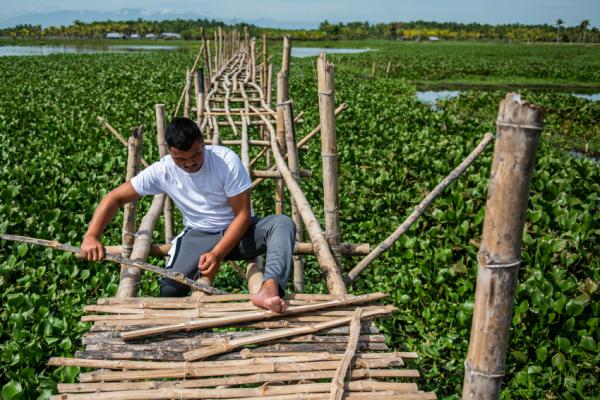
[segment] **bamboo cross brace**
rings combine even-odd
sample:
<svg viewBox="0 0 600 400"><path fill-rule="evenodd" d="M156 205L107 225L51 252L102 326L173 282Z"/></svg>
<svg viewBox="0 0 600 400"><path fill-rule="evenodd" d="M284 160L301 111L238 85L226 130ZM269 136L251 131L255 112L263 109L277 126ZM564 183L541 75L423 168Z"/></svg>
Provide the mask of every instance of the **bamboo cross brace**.
<svg viewBox="0 0 600 400"><path fill-rule="evenodd" d="M128 141L113 127L102 117L98 116L100 117L97 117L98 122L106 129L117 138L117 140L126 147L128 147ZM141 163L146 167L150 166L149 165L142 157L141 159Z"/></svg>
<svg viewBox="0 0 600 400"><path fill-rule="evenodd" d="M494 136L490 133L486 133L483 139L471 153L445 178L418 204L409 216L392 234L376 247L353 268L348 274L346 281L351 284L361 272L366 268L380 255L392 246L412 225L416 220L422 216L430 204L455 180L462 175L473 162L483 151L488 144L493 140Z"/></svg>
<svg viewBox="0 0 600 400"><path fill-rule="evenodd" d="M348 345L343 357L337 369L336 370L331 382L331 392L330 390L331 400L341 400L344 393L344 381L352 360L356 352L361 328L361 319L364 311L358 306L350 322L350 333L348 339Z"/></svg>
<svg viewBox="0 0 600 400"><path fill-rule="evenodd" d="M228 293L210 286L199 283L186 277L182 274L169 271L151 264L145 262L133 260L116 255L106 253L105 259L112 262L135 267L158 274L159 275L198 290L200 290L206 293L223 295ZM5 240L14 241L49 247L59 250L70 252L81 256L80 248L68 245L62 244L56 241L52 241L22 236L2 234L0 238Z"/></svg>
<svg viewBox="0 0 600 400"><path fill-rule="evenodd" d="M269 333L261 334L239 339L227 340L220 344L204 347L186 352L183 356L186 361L192 361L206 358L215 355L231 351L242 346L261 343L292 336L317 332L321 330L339 326L349 323L354 317L350 316L316 324L309 324L301 327L277 330ZM390 313L395 310L394 306L388 305L377 309L368 311L364 313L365 318Z"/></svg>
<svg viewBox="0 0 600 400"><path fill-rule="evenodd" d="M124 340L128 340L170 332L185 331L213 328L247 322L268 320L269 319L286 317L324 309L376 301L387 296L385 293L373 293L369 294L356 296L349 296L339 299L303 306L299 306L293 309L288 310L283 313L277 313L267 310L241 314L229 317L213 318L201 321L188 322L131 331L122 333L121 336Z"/></svg>

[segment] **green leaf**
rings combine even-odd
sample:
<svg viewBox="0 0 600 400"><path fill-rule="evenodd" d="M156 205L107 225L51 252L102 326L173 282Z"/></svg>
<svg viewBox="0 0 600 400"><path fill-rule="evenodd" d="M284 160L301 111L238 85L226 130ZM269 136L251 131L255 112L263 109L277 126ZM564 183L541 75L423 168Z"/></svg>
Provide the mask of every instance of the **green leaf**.
<svg viewBox="0 0 600 400"><path fill-rule="evenodd" d="M584 309L584 302L576 300L569 300L566 305L566 311L569 316L577 316L582 314Z"/></svg>
<svg viewBox="0 0 600 400"><path fill-rule="evenodd" d="M560 371L564 371L566 363L565 356L561 353L556 353L552 358L552 365Z"/></svg>
<svg viewBox="0 0 600 400"><path fill-rule="evenodd" d="M22 387L20 383L15 381L11 380L2 387L2 400L9 400L17 398L17 397L22 391Z"/></svg>
<svg viewBox="0 0 600 400"><path fill-rule="evenodd" d="M28 248L27 244L23 243L22 243L17 246L17 252L19 256L21 258L25 256L28 250Z"/></svg>
<svg viewBox="0 0 600 400"><path fill-rule="evenodd" d="M538 360L542 362L546 360L547 356L547 350L546 346L541 346L543 347L539 347L536 351L536 356Z"/></svg>
<svg viewBox="0 0 600 400"><path fill-rule="evenodd" d="M529 367L527 372L529 373L527 374L538 374L542 372L542 367L537 365L533 365Z"/></svg>
<svg viewBox="0 0 600 400"><path fill-rule="evenodd" d="M582 336L580 342L580 347L588 351L593 352L596 350L596 344L593 338L589 336Z"/></svg>

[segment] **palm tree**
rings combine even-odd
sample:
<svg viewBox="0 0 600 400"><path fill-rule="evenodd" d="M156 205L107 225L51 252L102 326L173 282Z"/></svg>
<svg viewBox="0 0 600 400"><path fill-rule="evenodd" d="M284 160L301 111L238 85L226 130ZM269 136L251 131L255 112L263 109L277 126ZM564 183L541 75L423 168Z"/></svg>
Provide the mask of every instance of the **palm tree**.
<svg viewBox="0 0 600 400"><path fill-rule="evenodd" d="M590 23L589 20L586 19L581 22L579 27L582 32L582 42L586 43L585 42L587 29Z"/></svg>
<svg viewBox="0 0 600 400"><path fill-rule="evenodd" d="M559 40L560 28L564 23L564 21L560 18L556 20L557 32L556 41L558 44Z"/></svg>

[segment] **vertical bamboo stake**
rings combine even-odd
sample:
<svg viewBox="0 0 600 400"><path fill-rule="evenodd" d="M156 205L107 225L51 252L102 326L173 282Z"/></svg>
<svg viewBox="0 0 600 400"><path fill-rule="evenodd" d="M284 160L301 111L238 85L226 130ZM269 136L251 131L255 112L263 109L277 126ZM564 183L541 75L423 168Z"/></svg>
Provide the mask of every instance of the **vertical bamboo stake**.
<svg viewBox="0 0 600 400"><path fill-rule="evenodd" d="M212 81L213 72L213 68L211 60L210 40L206 41L205 51L206 63L208 70L207 82L208 84L206 88L206 92L207 94L210 90L211 85Z"/></svg>
<svg viewBox="0 0 600 400"><path fill-rule="evenodd" d="M325 53L321 53L317 61L318 89L322 149L325 225L326 236L336 262L341 266L340 231L339 211L338 174L337 148L336 139L334 81L334 66L327 62Z"/></svg>
<svg viewBox="0 0 600 400"><path fill-rule="evenodd" d="M299 169L298 152L295 134L295 130L292 103L288 101L284 107L284 115L285 131L288 165L291 174L298 184L300 183ZM302 257L296 254L293 258L293 278L294 290L297 292L303 292L303 275L304 273ZM303 231L304 233L302 218L299 212L296 202L292 198L291 202L292 218L296 227L296 242L303 242Z"/></svg>
<svg viewBox="0 0 600 400"><path fill-rule="evenodd" d="M191 105L190 104L190 92L191 86L192 74L190 70L187 70L186 73L185 89L184 102L184 117L189 118L190 114Z"/></svg>
<svg viewBox="0 0 600 400"><path fill-rule="evenodd" d="M250 46L251 74L251 81L256 84L256 43L254 38L252 38L250 42Z"/></svg>
<svg viewBox="0 0 600 400"><path fill-rule="evenodd" d="M267 90L268 68L268 61L267 57L268 49L267 35L263 33L262 59L262 65L263 63L262 73L262 86L263 92L266 96Z"/></svg>
<svg viewBox="0 0 600 400"><path fill-rule="evenodd" d="M288 37L287 35L283 37L283 44L282 63L281 70L287 72L285 73L289 73L289 68L291 52L291 45L289 35Z"/></svg>
<svg viewBox="0 0 600 400"><path fill-rule="evenodd" d="M267 89L266 94L266 102L270 107L272 103L272 80L273 68L273 64L270 63L268 67Z"/></svg>
<svg viewBox="0 0 600 400"><path fill-rule="evenodd" d="M204 114L204 105L205 83L204 72L203 68L199 68L196 72L194 78L195 89L196 97L196 114L197 124L199 128L201 126Z"/></svg>
<svg viewBox="0 0 600 400"><path fill-rule="evenodd" d="M386 77L388 77L390 72L391 65L391 61L389 61L386 68Z"/></svg>
<svg viewBox="0 0 600 400"><path fill-rule="evenodd" d="M499 399L501 381L505 373L505 360L513 309L513 298L518 279L523 231L530 186L537 149L543 126L543 112L540 108L522 101L519 95L509 93L500 104L497 126L497 135L492 164L481 244L478 256L478 269L474 310L468 354L465 363L465 372L462 399Z"/></svg>
<svg viewBox="0 0 600 400"><path fill-rule="evenodd" d="M283 114L284 102L287 101L288 92L287 81L287 74L282 71L280 71L277 76L277 102L276 125L276 137L278 146L281 154L285 154L286 152L284 115ZM275 214L283 214L283 208L284 184L282 179L278 178L276 182L275 201Z"/></svg>
<svg viewBox="0 0 600 400"><path fill-rule="evenodd" d="M224 64L223 44L223 31L221 27L218 28L219 44L218 52L219 56L219 67L221 68Z"/></svg>
<svg viewBox="0 0 600 400"><path fill-rule="evenodd" d="M157 128L157 141L160 159L161 158L168 154L168 147L166 141L166 134L165 108L164 104L156 104L155 107L156 122ZM170 244L174 236L174 228L173 213L172 200L168 197L166 197L163 210L165 221L165 242Z"/></svg>
<svg viewBox="0 0 600 400"><path fill-rule="evenodd" d="M375 60L372 64L371 76L374 77L375 77L376 67L376 63Z"/></svg>
<svg viewBox="0 0 600 400"><path fill-rule="evenodd" d="M218 34L216 30L214 32L214 57L215 75L220 69L218 53L219 48L218 47L219 40L218 39Z"/></svg>
<svg viewBox="0 0 600 400"><path fill-rule="evenodd" d="M136 221L137 199L124 205L124 211L122 235L122 256L126 258L130 257L134 243L136 226ZM131 136L128 140L128 155L126 175L126 181L130 181L135 176L139 173L141 158L141 151L143 139L143 127L139 126L134 129ZM128 267L123 264L121 264L121 271Z"/></svg>

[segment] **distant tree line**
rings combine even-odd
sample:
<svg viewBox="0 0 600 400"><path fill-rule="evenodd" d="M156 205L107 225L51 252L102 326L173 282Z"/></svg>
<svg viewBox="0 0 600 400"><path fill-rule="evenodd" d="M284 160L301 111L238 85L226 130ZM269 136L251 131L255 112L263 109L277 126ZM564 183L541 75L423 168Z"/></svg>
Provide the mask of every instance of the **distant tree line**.
<svg viewBox="0 0 600 400"><path fill-rule="evenodd" d="M267 34L270 38L277 38L287 34L298 40L329 40L362 39L370 38L396 40L421 40L433 37L446 40L496 40L530 42L600 42L600 29L591 27L588 19L575 26L564 26L564 21L560 18L553 24L534 25L512 24L495 25L474 23L467 24L450 22L416 21L371 24L367 22L333 23L323 20L318 29L306 30L288 30L265 28L243 23L229 25L219 21L203 19L191 20L178 19L174 20L154 21L139 19L130 21L107 21L87 23L76 21L68 26L55 26L43 28L39 25L20 25L10 28L0 29L0 36L15 38L36 38L95 39L104 38L108 32L117 32L127 36L136 34L142 37L148 34L158 35L164 32L179 33L183 39L200 39L200 27L210 39L217 28L234 29L242 30L247 27L251 35Z"/></svg>

